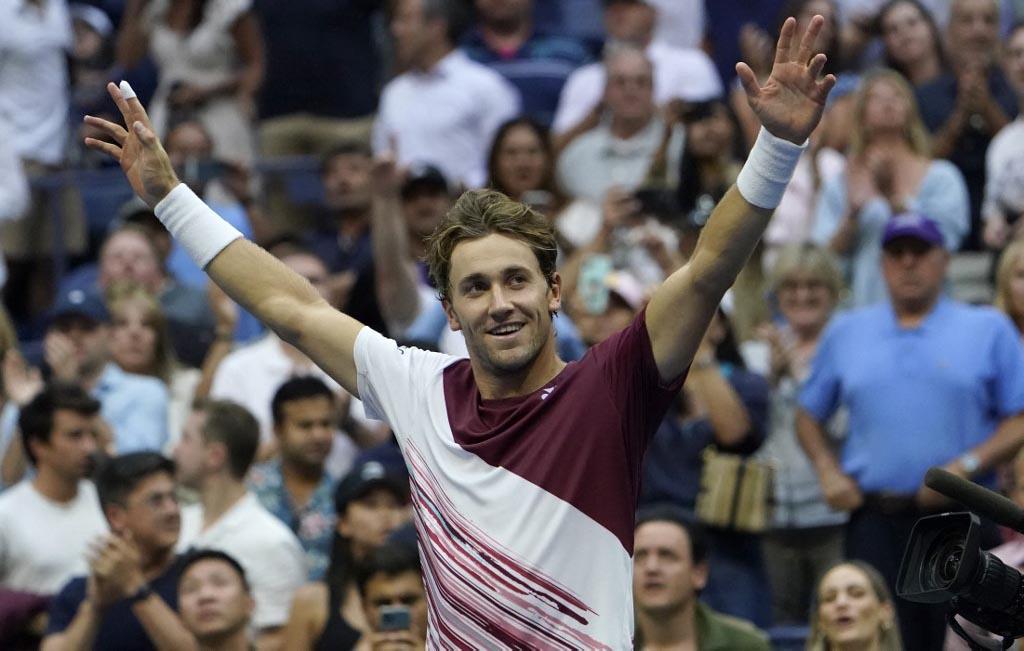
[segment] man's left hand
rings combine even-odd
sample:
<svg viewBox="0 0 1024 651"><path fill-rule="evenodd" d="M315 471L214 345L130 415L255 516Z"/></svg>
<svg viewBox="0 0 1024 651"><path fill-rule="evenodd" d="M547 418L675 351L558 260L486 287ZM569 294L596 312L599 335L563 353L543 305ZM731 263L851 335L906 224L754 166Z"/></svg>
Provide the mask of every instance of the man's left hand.
<svg viewBox="0 0 1024 651"><path fill-rule="evenodd" d="M737 64L736 69L747 96L749 105L764 127L775 136L802 145L819 124L829 92L836 83L835 77L830 74L819 80L827 59L823 53L814 54L817 38L825 22L823 16L815 15L801 39L796 36L796 20L791 17L786 20L781 31L770 76L762 87L750 66L742 62Z"/></svg>

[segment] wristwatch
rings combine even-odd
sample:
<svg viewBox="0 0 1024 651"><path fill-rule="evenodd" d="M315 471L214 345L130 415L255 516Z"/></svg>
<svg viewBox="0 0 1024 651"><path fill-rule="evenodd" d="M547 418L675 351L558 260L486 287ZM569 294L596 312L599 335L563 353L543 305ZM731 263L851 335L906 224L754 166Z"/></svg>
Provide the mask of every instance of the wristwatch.
<svg viewBox="0 0 1024 651"><path fill-rule="evenodd" d="M967 452L957 459L959 463L969 478L973 476L980 469L980 460L973 452Z"/></svg>
<svg viewBox="0 0 1024 651"><path fill-rule="evenodd" d="M127 602L128 600L129 605L133 605L142 601L154 594L152 587L147 583L143 583L134 594L128 597Z"/></svg>

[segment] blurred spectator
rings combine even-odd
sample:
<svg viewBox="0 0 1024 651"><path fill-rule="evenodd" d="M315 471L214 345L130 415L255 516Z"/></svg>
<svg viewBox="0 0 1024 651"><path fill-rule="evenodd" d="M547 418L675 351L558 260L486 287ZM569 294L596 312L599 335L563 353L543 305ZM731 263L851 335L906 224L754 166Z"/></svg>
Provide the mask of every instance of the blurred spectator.
<svg viewBox="0 0 1024 651"><path fill-rule="evenodd" d="M114 448L120 454L141 450L161 451L168 438L167 427L169 396L167 387L159 379L128 373L112 360L110 350L110 315L100 297L77 290L72 290L59 298L52 312L43 345L46 364L53 379L80 385L100 401L102 417L113 430Z"/></svg>
<svg viewBox="0 0 1024 651"><path fill-rule="evenodd" d="M77 386L55 383L48 386L21 409L19 424L25 452L36 473L0 495L0 588L53 595L71 578L86 571L86 554L89 544L108 531L93 484L89 481L98 449L97 420L100 404Z"/></svg>
<svg viewBox="0 0 1024 651"><path fill-rule="evenodd" d="M747 371L737 348L728 319L720 309L713 320L695 356L678 399L651 440L644 462L640 503L646 505L663 502L675 504L695 514L707 447L746 458L754 453L764 440L768 423L769 386L763 377ZM762 560L761 535L723 528L709 529L711 563L714 567L702 594L704 601L717 611L749 620L760 626L770 626L771 616L768 577ZM735 590L736 585L744 585L744 590Z"/></svg>
<svg viewBox="0 0 1024 651"><path fill-rule="evenodd" d="M4 25L0 40L0 123L6 123L10 132L4 139L20 158L29 177L34 179L61 168L64 163L68 139L69 81L67 60L73 41L71 21L65 0L3 0L0 4L0 24ZM51 260L55 241L63 239L64 254L79 255L84 251L87 243L84 215L77 189L68 185L48 191L36 187L25 219L5 222L0 227L0 242L10 264L12 286L6 292L7 305L16 319L39 315L51 300L53 282ZM62 220L54 225L53 213L59 209Z"/></svg>
<svg viewBox="0 0 1024 651"><path fill-rule="evenodd" d="M823 335L809 375L800 393L797 434L817 473L827 502L835 509L852 511L846 534L847 556L872 563L893 588L904 547L918 517L943 507L945 499L921 485L927 468L938 465L957 475L992 485L992 470L1019 449L1024 434L1024 356L1017 331L1006 317L990 308L969 307L941 295L950 255L936 221L910 213L892 218L884 230L882 265L891 300L836 317ZM942 645L944 607L900 601L897 605L907 649L936 649ZM836 457L823 427L841 405L849 409L849 432Z"/></svg>
<svg viewBox="0 0 1024 651"><path fill-rule="evenodd" d="M986 156L986 180L982 212L985 244L994 249L1001 249L1008 240L1020 237L1020 230L1024 220L1019 219L1024 212L1024 113L998 132L990 144ZM1010 32L1004 51L1004 69L1007 80L1016 95L1019 106L1024 109L1024 23L1020 23Z"/></svg>
<svg viewBox="0 0 1024 651"><path fill-rule="evenodd" d="M254 136L252 121L255 115L255 98L263 79L264 67L263 39L250 0L128 0L118 39L118 62L124 68L132 68L148 53L159 68L159 81L156 92L147 109L156 133L163 138L170 126L182 119L198 119L212 136L214 154L220 159L249 165L254 157Z"/></svg>
<svg viewBox="0 0 1024 651"><path fill-rule="evenodd" d="M1008 316L1014 324L1019 333L1024 337L1024 240L1016 240L1004 249L999 259L996 269L995 307Z"/></svg>
<svg viewBox="0 0 1024 651"><path fill-rule="evenodd" d="M876 20L884 49L884 61L886 66L902 74L913 87L918 88L932 81L947 71L946 58L940 32L933 16L919 0L889 0L878 12Z"/></svg>
<svg viewBox="0 0 1024 651"><path fill-rule="evenodd" d="M454 49L461 27L461 8L457 0L397 0L394 5L390 26L398 68L405 71L387 84L382 92L380 108L374 125L373 146L375 153L391 152L403 166L417 162L437 165L451 182L471 188L481 187L485 182L487 153L498 126L518 113L520 108L519 94L509 82L485 66L470 60L462 51Z"/></svg>
<svg viewBox="0 0 1024 651"><path fill-rule="evenodd" d="M665 138L670 138L664 154L668 167L667 178L678 179L678 166L683 146L683 130L675 125L667 124L658 114L653 91L653 66L643 51L631 46L615 46L606 55L607 82L604 102L609 118L581 134L565 147L558 158L557 173L560 185L571 197L600 202L614 185L631 191L643 183Z"/></svg>
<svg viewBox="0 0 1024 651"><path fill-rule="evenodd" d="M30 193L25 171L14 141L13 122L0 112L0 222L22 218L29 207ZM7 281L7 268L1 251L0 253L0 290Z"/></svg>
<svg viewBox="0 0 1024 651"><path fill-rule="evenodd" d="M281 628L285 624L293 595L305 580L306 570L302 548L292 532L264 508L246 486L244 480L259 447L259 428L255 418L241 406L225 401L211 401L198 405L188 420L175 453L179 480L183 486L199 491L200 501L183 509L178 549L183 551L193 547L217 549L235 557L251 579L256 606L252 621L260 645L279 649Z"/></svg>
<svg viewBox="0 0 1024 651"><path fill-rule="evenodd" d="M857 561L845 561L836 564L822 576L815 593L815 603L811 613L811 630L807 651L825 651L842 648L869 648L881 651L902 651L903 647L893 599L884 579L876 569L865 563Z"/></svg>
<svg viewBox="0 0 1024 651"><path fill-rule="evenodd" d="M848 515L832 510L825 501L814 470L797 442L795 420L799 388L807 375L821 335L842 295L843 285L840 270L830 254L821 248L805 244L783 248L771 273L769 287L782 318L779 323L767 322L758 331L758 340L743 347L745 354L755 346L766 348L764 373L772 384L770 416L767 439L755 455L773 468L773 527L764 540L765 563L772 586L773 623L798 625L806 621L816 581L830 565L842 557L843 527ZM830 422L829 432L834 436L843 434L841 417Z"/></svg>
<svg viewBox="0 0 1024 651"><path fill-rule="evenodd" d="M881 236L891 216L909 210L921 213L936 221L944 238L943 247L950 252L957 251L969 228L968 194L963 177L950 162L931 158L928 147L928 137L920 120L913 93L908 84L898 73L883 70L866 75L857 94L846 171L825 182L818 205L813 235L816 242L831 249L845 263L853 306L869 305L886 299L885 285L881 273Z"/></svg>
<svg viewBox="0 0 1024 651"><path fill-rule="evenodd" d="M999 49L999 0L951 0L947 40L951 71L916 90L924 123L934 136L933 153L935 157L948 159L960 169L966 181L970 199L971 229L964 247L977 250L982 240L980 219L985 177L985 154L990 141L1017 113L1015 96L998 65L997 56Z"/></svg>
<svg viewBox="0 0 1024 651"><path fill-rule="evenodd" d="M566 36L546 33L536 28L533 22L534 0L474 0L479 24L462 42L462 48L471 59L488 66L511 82L520 93L523 113L546 127L552 123L562 88L570 74L591 57L583 44Z"/></svg>
<svg viewBox="0 0 1024 651"><path fill-rule="evenodd" d="M51 602L46 638L40 648L44 651L74 651L82 649L189 649L194 642L176 615L178 585L182 564L174 552L181 522L171 461L154 452L138 452L112 458L101 467L96 481L99 498L112 533L91 547L89 555L90 575L71 580Z"/></svg>
<svg viewBox="0 0 1024 651"><path fill-rule="evenodd" d="M379 462L372 461L357 466L338 484L334 494L334 506L337 519L330 555L330 563L323 581L309 584L297 592L285 634L285 646L289 649L353 649L371 627L370 614L363 611L357 580L357 569L372 558L374 553L398 527L410 520L407 479L392 474Z"/></svg>
<svg viewBox="0 0 1024 651"><path fill-rule="evenodd" d="M554 176L555 160L548 132L537 122L529 118L516 118L505 123L497 130L488 159L488 170L489 186L557 221L558 214L565 205L565 199L556 184Z"/></svg>
<svg viewBox="0 0 1024 651"><path fill-rule="evenodd" d="M84 126L80 121L85 114L110 114L112 108L105 86L115 72L114 23L105 11L96 6L80 2L73 2L68 6L72 20L73 44L69 58L71 119L79 127L73 131L80 133ZM73 164L81 165L85 149L80 138L70 144Z"/></svg>
<svg viewBox="0 0 1024 651"><path fill-rule="evenodd" d="M685 105L680 118L686 129L685 147L682 153L677 184L678 211L687 226L700 228L706 224L712 210L735 180L745 153L737 147L741 140L737 119L725 101L718 99Z"/></svg>
<svg viewBox="0 0 1024 651"><path fill-rule="evenodd" d="M641 509L637 517L633 555L633 587L637 616L635 645L636 649L691 648L697 651L719 649L767 650L771 648L767 635L746 621L718 613L697 598L718 567L708 559L709 542L703 530L677 506L656 504Z"/></svg>
<svg viewBox="0 0 1024 651"><path fill-rule="evenodd" d="M265 460L271 456L275 448L271 407L274 392L289 378L302 375L311 375L323 380L334 392L341 392L340 386L304 354L271 332L262 339L229 353L215 371L210 392L211 397L235 402L247 408L256 418L260 425L262 448L258 459ZM283 263L307 280L322 293L326 292L327 270L319 258L305 250L294 247L277 249ZM383 438L383 433L365 425L367 421L345 418L342 424L343 429L360 445L371 445ZM360 402L352 399L349 413L341 416L352 416L362 419L364 413Z"/></svg>
<svg viewBox="0 0 1024 651"><path fill-rule="evenodd" d="M607 58L611 50L619 46L628 45L643 51L651 63L652 69L653 99L657 106L665 106L670 100L702 101L721 96L724 89L718 74L708 56L700 50L675 48L653 38L658 24L657 10L647 0L611 0L605 3L604 19L608 40L605 47L605 64L598 62L584 66L570 76L563 89L552 127L554 134L567 139L573 135L593 128L601 121L607 99L606 80Z"/></svg>
<svg viewBox="0 0 1024 651"><path fill-rule="evenodd" d="M419 556L414 547L399 543L390 543L375 550L359 571L359 587L368 625L367 643L371 649L425 649L427 641L428 604ZM406 626L399 625L407 622Z"/></svg>
<svg viewBox="0 0 1024 651"><path fill-rule="evenodd" d="M704 47L708 50L717 71L726 88L731 88L736 80L735 63L742 60L750 63L742 48L742 33L752 28L769 33L776 29L784 0L716 0L704 3L705 23L705 40ZM775 45L769 41L768 48L772 49Z"/></svg>
<svg viewBox="0 0 1024 651"><path fill-rule="evenodd" d="M195 638L200 651L245 651L253 648L249 635L249 626L255 607L249 582L241 565L231 555L215 550L198 550L188 555L183 563L178 589L179 610L182 623Z"/></svg>
<svg viewBox="0 0 1024 651"><path fill-rule="evenodd" d="M308 581L321 581L328 566L332 536L335 526L333 495L338 476L336 470L348 471L357 452L357 448L348 437L337 431L338 411L335 393L321 380L310 375L288 379L274 394L271 407L279 457L254 468L249 475L249 486L264 507L295 533L305 552ZM328 467L329 457L342 459L333 469Z"/></svg>

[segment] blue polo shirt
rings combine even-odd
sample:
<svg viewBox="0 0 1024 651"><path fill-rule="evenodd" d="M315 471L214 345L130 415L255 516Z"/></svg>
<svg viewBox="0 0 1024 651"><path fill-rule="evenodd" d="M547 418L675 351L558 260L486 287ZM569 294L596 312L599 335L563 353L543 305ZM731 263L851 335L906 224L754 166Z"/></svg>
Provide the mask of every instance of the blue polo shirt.
<svg viewBox="0 0 1024 651"><path fill-rule="evenodd" d="M1018 333L1008 319L994 308L969 306L943 297L918 328L900 328L889 301L836 316L823 335L809 376L801 391L799 405L822 424L843 404L849 411L849 432L841 450L841 467L866 491L915 492L929 467L948 463L990 437L1002 419L1024 411L1024 355Z"/></svg>
<svg viewBox="0 0 1024 651"><path fill-rule="evenodd" d="M170 397L166 385L157 378L128 373L113 363L107 363L92 394L101 404L101 415L113 429L115 446L118 454L140 451L161 451L168 439L167 418Z"/></svg>
<svg viewBox="0 0 1024 651"><path fill-rule="evenodd" d="M553 120L562 89L568 77L574 70L590 60L590 53L582 43L572 38L550 35L534 32L519 49L508 52L497 52L486 43L478 31L473 31L464 40L462 48L472 60L487 66L507 79L519 92L522 99L522 112L548 128Z"/></svg>

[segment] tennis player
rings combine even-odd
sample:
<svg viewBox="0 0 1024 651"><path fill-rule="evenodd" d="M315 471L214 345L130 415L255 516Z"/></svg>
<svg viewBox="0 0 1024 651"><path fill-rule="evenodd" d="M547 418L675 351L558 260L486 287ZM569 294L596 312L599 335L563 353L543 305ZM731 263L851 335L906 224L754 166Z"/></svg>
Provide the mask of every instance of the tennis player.
<svg viewBox="0 0 1024 651"><path fill-rule="evenodd" d="M764 126L737 180L714 211L688 264L669 276L630 326L594 348L580 361L567 364L557 357L552 320L560 307L561 280L556 270L556 240L548 219L492 190L464 193L429 240L428 266L452 329L464 333L469 360L403 347L328 305L313 287L217 216L177 178L143 108L128 84L108 85L126 126L87 116L110 140L86 139L86 144L117 159L136 193L151 206L171 233L218 285L282 337L302 350L394 430L409 469L429 608L429 645L433 648L628 648L632 642L631 552L642 457L648 441L677 392L713 313L761 236L821 115L835 78L821 75L826 56L814 50L824 19L817 15L801 36L792 17L782 27L771 76L761 85L745 63L736 66L750 105Z"/></svg>

